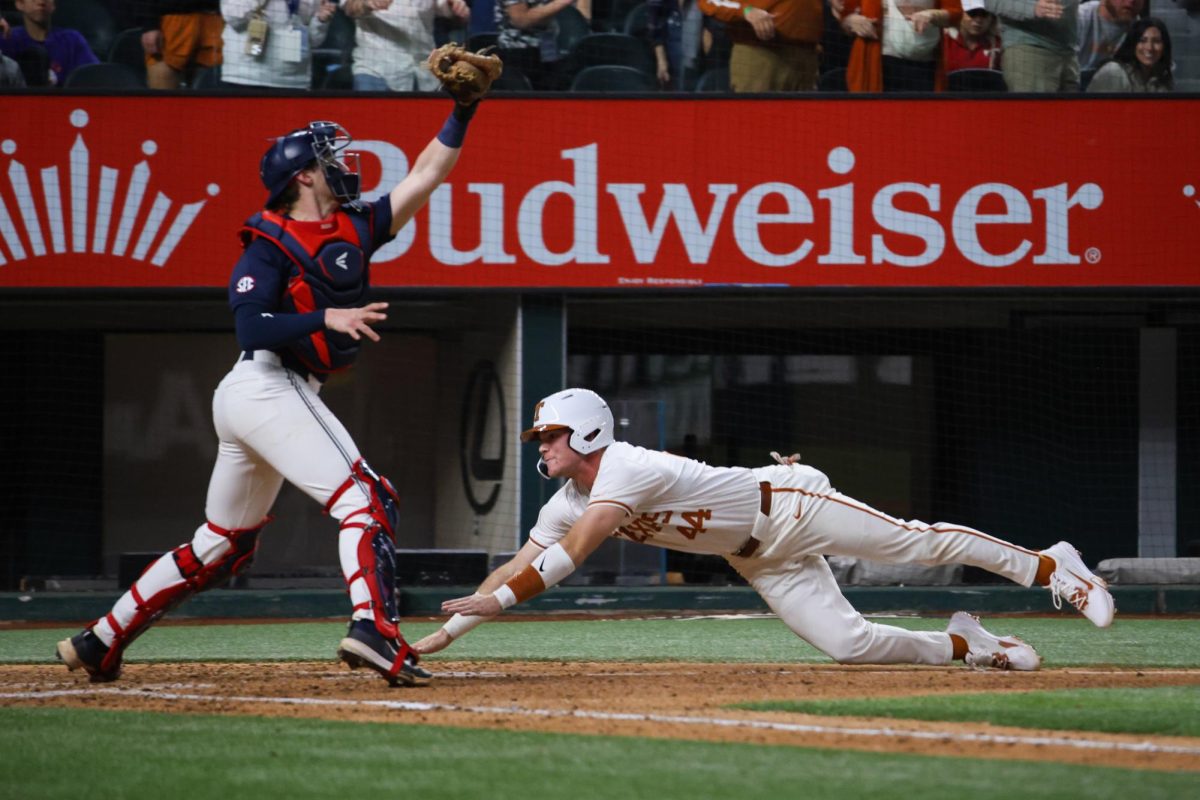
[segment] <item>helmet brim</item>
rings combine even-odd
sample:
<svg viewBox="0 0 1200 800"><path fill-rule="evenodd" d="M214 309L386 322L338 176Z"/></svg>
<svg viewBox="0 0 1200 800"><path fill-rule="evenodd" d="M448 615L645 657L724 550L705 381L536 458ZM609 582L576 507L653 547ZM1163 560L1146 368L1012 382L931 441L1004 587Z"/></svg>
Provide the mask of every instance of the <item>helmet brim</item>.
<svg viewBox="0 0 1200 800"><path fill-rule="evenodd" d="M536 439L539 433L557 430L569 430L568 426L553 424L547 424L543 425L538 425L524 431L520 435L520 440L527 443Z"/></svg>

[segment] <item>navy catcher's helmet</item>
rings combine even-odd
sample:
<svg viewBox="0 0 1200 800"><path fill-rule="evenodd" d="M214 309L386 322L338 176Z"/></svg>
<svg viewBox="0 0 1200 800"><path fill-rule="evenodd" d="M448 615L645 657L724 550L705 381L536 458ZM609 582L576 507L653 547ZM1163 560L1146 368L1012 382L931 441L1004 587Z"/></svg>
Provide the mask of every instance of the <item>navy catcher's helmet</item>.
<svg viewBox="0 0 1200 800"><path fill-rule="evenodd" d="M343 203L351 203L359 199L360 181L358 153L343 152L350 144L352 140L348 132L337 123L325 121L316 121L276 139L264 154L260 163L260 178L269 192L265 207L272 207L296 175L315 162L321 166L327 183L337 199Z"/></svg>

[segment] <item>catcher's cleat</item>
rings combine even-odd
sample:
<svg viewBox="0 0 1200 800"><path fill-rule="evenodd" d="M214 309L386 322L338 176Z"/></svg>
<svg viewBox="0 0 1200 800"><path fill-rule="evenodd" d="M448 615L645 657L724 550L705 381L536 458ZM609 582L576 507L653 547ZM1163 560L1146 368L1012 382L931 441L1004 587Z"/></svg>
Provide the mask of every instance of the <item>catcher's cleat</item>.
<svg viewBox="0 0 1200 800"><path fill-rule="evenodd" d="M96 683L109 682L119 679L121 668L121 659L117 658L113 667L104 668L103 663L110 650L91 629L86 629L70 638L62 640L57 644L56 655L71 671L82 668L88 673L90 682Z"/></svg>
<svg viewBox="0 0 1200 800"><path fill-rule="evenodd" d="M977 617L962 611L953 614L946 630L948 634L959 636L967 642L968 651L964 659L966 665L981 669L992 668L1003 670L1030 671L1037 670L1041 663L1041 658L1032 647L1013 636L997 637L986 631Z"/></svg>
<svg viewBox="0 0 1200 800"><path fill-rule="evenodd" d="M433 674L418 665L417 656L403 639L390 639L379 633L373 620L356 620L351 622L346 638L342 639L337 651L339 658L352 669L366 667L375 670L391 685L419 686L430 684Z"/></svg>
<svg viewBox="0 0 1200 800"><path fill-rule="evenodd" d="M1055 608L1061 608L1064 599L1098 627L1107 627L1112 623L1115 611L1114 601L1107 589L1107 583L1088 569L1073 546L1064 541L1042 551L1041 555L1047 556L1054 560L1055 568L1050 577L1048 585Z"/></svg>

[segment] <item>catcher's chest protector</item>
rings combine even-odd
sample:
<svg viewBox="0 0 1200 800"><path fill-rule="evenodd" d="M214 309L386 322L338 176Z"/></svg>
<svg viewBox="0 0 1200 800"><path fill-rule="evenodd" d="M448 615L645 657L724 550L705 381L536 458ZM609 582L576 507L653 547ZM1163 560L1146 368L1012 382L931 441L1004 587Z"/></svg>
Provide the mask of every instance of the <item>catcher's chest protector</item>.
<svg viewBox="0 0 1200 800"><path fill-rule="evenodd" d="M280 249L292 261L292 270L283 299L283 308L298 314L329 308L354 308L364 304L369 286L369 262L363 243L371 241L371 221L369 215L353 215L340 210L330 219L319 223L297 222L266 210L248 219L242 232L243 243L247 246L255 238L264 238ZM290 345L289 349L314 373L325 374L351 366L360 346L348 335L322 329Z"/></svg>

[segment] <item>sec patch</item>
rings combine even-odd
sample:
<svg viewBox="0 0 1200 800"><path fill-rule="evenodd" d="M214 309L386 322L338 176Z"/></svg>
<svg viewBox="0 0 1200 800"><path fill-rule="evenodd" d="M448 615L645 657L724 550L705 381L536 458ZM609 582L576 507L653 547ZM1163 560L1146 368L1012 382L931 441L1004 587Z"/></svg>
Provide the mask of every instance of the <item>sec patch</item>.
<svg viewBox="0 0 1200 800"><path fill-rule="evenodd" d="M238 293L246 293L252 291L255 286L255 282L253 276L244 276L237 281L235 288Z"/></svg>

